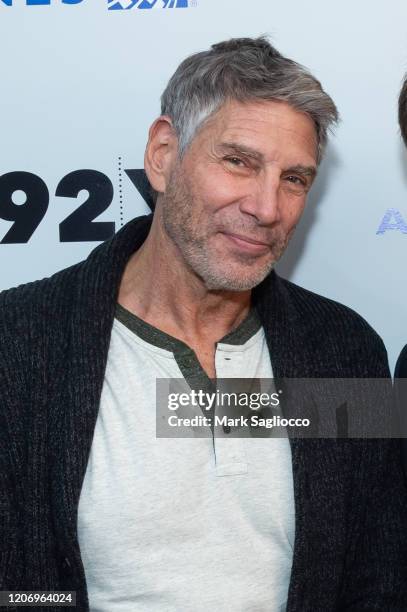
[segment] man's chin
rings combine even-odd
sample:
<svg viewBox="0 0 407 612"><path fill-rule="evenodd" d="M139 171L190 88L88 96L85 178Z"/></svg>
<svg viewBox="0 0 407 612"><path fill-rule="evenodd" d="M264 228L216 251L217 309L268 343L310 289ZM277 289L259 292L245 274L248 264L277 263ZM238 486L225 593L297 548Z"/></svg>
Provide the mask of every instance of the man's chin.
<svg viewBox="0 0 407 612"><path fill-rule="evenodd" d="M240 273L230 274L225 273L223 277L219 275L208 276L204 279L205 287L210 291L227 291L242 292L251 290L262 282L271 272L274 269L276 262L272 262L267 267L257 274Z"/></svg>

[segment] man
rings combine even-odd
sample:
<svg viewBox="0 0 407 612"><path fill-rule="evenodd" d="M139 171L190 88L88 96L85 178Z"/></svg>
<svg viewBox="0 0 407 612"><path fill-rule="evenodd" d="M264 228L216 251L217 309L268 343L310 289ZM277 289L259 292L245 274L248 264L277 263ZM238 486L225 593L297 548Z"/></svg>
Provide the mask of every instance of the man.
<svg viewBox="0 0 407 612"><path fill-rule="evenodd" d="M406 406L407 388L406 384L407 380L407 343L402 350L397 361L395 371L395 388L402 433L407 432L407 413ZM398 117L400 129L404 144L407 146L407 78L405 78L399 95L398 106ZM403 438L401 443L402 449L402 455L404 470L407 479L407 439Z"/></svg>
<svg viewBox="0 0 407 612"><path fill-rule="evenodd" d="M48 278L1 293L2 342L0 351L2 401L1 424L4 534L2 538L1 585L2 589L76 590L79 610L118 611L271 611L306 612L407 610L407 523L406 498L397 443L391 440L310 439L233 439L222 438L164 439L155 436L156 379L259 378L389 378L387 356L382 341L366 322L350 309L285 281L273 271L301 215L323 153L328 129L338 119L334 103L305 68L279 54L265 39L232 39L186 59L173 75L162 97L162 114L150 128L144 168L156 198L154 214L132 220L110 240L96 248L86 260Z"/></svg>
<svg viewBox="0 0 407 612"><path fill-rule="evenodd" d="M398 119L401 133L404 144L407 146L407 77L405 77L399 96L398 103ZM401 352L396 367L396 376L407 378L407 344Z"/></svg>

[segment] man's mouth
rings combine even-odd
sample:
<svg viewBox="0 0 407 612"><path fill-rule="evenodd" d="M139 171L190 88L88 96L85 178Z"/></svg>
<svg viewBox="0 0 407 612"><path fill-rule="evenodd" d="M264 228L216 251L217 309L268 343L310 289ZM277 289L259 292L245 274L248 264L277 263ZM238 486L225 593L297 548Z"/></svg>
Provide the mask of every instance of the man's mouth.
<svg viewBox="0 0 407 612"><path fill-rule="evenodd" d="M242 251L249 253L256 254L261 254L266 253L270 249L270 245L264 242L259 241L249 237L238 234L226 232L222 232L225 237L233 244L237 247Z"/></svg>

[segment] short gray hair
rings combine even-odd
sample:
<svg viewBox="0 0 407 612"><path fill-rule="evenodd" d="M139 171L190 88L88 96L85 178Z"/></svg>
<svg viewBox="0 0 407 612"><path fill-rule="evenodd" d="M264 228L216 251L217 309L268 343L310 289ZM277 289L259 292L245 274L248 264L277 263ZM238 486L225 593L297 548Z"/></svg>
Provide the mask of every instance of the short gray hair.
<svg viewBox="0 0 407 612"><path fill-rule="evenodd" d="M191 55L182 62L170 80L161 98L161 113L170 117L179 141L179 154L181 158L196 134L210 116L214 114L226 102L232 100L243 102L258 100L284 101L297 110L306 114L313 120L316 129L318 146L318 162L321 158L327 141L327 133L338 120L338 112L333 101L324 91L319 81L308 72L304 67L280 54L269 42L266 36L256 38L237 38L215 44L209 50Z"/></svg>

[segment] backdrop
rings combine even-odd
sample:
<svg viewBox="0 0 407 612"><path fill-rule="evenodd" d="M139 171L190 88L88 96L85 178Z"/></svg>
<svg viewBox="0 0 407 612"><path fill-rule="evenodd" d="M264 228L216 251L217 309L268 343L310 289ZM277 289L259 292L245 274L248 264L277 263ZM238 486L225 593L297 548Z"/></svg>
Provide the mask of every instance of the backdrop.
<svg viewBox="0 0 407 612"><path fill-rule="evenodd" d="M229 37L269 34L280 51L307 66L317 76L338 105L343 120L330 145L296 235L278 268L280 274L310 289L348 305L363 315L385 340L392 366L407 337L405 256L407 252L407 162L397 126L397 96L407 65L407 2L395 0L388 6L380 0L344 1L333 10L324 0L280 2L269 0L0 0L1 94L0 211L0 289L47 276L86 257L88 253L130 219L149 210L138 189L148 126L159 113L159 97L173 71L184 57Z"/></svg>

